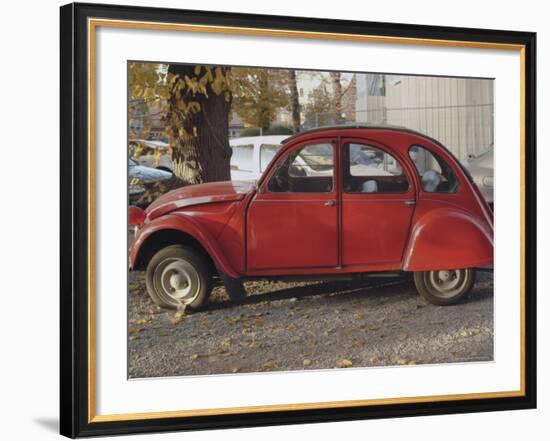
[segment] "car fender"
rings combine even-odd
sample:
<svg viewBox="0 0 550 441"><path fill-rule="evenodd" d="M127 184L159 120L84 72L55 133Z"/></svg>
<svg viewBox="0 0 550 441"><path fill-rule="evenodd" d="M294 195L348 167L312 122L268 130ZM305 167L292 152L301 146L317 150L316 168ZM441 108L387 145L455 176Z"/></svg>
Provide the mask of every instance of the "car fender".
<svg viewBox="0 0 550 441"><path fill-rule="evenodd" d="M429 211L414 221L409 240L404 252L403 271L424 271L469 268L492 265L493 261L493 235L492 228L483 221L458 208L442 208Z"/></svg>
<svg viewBox="0 0 550 441"><path fill-rule="evenodd" d="M192 217L180 212L160 217L148 223L140 230L136 239L133 243L130 252L130 264L132 268L136 261L140 251L150 236L157 232L164 230L176 230L187 234L197 241L204 249L212 259L217 268L226 275L233 278L239 278L240 276L234 269L225 255L215 237L206 229L201 227Z"/></svg>

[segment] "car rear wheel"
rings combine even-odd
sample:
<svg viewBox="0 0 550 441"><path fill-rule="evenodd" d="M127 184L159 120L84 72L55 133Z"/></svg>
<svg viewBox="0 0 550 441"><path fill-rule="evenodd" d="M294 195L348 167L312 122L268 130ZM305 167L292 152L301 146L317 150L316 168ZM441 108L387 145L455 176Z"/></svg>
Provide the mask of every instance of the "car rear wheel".
<svg viewBox="0 0 550 441"><path fill-rule="evenodd" d="M146 270L146 287L151 298L159 307L175 309L184 306L196 309L205 304L212 289L212 276L210 266L202 254L192 249L179 245L171 245L157 252L150 261Z"/></svg>
<svg viewBox="0 0 550 441"><path fill-rule="evenodd" d="M455 270L445 270L418 272L414 272L414 281L419 294L430 303L444 306L456 303L469 293L475 282L475 269L457 269Z"/></svg>

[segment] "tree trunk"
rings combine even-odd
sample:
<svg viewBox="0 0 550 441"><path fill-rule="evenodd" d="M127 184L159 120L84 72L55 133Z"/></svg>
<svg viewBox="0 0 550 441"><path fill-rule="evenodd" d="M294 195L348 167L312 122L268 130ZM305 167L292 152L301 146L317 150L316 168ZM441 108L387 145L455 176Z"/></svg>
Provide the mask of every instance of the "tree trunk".
<svg viewBox="0 0 550 441"><path fill-rule="evenodd" d="M334 111L334 118L332 118L334 124L340 124L342 121L342 97L341 76L340 72L330 72L330 76L332 85L333 107Z"/></svg>
<svg viewBox="0 0 550 441"><path fill-rule="evenodd" d="M229 145L229 113L231 105L231 93L226 90L218 94L213 91L210 82L206 86L207 94L199 92L194 93L187 88L179 92L175 88L171 90L167 115L166 119L167 123L166 131L170 137L175 176L190 184L218 181L230 180L230 160L232 151ZM199 78L205 73L205 69L201 66L199 75L195 75L195 65L169 65L169 73L182 77ZM198 111L186 112L190 103L198 103ZM230 68L222 68L225 75Z"/></svg>
<svg viewBox="0 0 550 441"><path fill-rule="evenodd" d="M293 133L299 133L301 125L300 111L299 96L297 87L296 76L296 72L292 68L289 72L290 101L290 106L292 118L292 129Z"/></svg>
<svg viewBox="0 0 550 441"><path fill-rule="evenodd" d="M261 69L259 73L259 78L258 85L260 97L259 102L259 110L258 108L259 116L259 125L262 130L262 135L270 128L271 122L271 112L269 100L269 85L268 74L266 69Z"/></svg>

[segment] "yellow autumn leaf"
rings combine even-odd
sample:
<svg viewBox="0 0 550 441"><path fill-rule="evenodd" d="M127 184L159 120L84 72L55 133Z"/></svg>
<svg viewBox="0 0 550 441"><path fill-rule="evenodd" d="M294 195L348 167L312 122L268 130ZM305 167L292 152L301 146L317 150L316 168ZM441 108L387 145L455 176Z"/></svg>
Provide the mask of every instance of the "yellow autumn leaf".
<svg viewBox="0 0 550 441"><path fill-rule="evenodd" d="M353 362L349 359L343 359L339 361L338 367L342 368L346 368L351 367L353 366Z"/></svg>

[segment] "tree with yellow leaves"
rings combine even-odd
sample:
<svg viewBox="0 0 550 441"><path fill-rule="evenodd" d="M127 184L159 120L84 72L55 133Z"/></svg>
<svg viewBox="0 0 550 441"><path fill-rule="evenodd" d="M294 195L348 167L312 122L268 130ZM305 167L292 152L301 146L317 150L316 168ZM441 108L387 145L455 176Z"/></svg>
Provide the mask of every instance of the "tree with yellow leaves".
<svg viewBox="0 0 550 441"><path fill-rule="evenodd" d="M129 88L132 97L142 99L149 103L163 103L165 107L165 132L169 138L175 176L189 184L226 180L230 180L230 165L231 149L229 145L228 132L229 114L232 98L233 86L229 67L180 64L161 65L161 64L132 62L129 67Z"/></svg>

